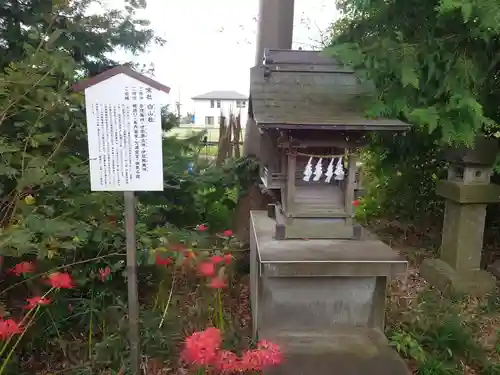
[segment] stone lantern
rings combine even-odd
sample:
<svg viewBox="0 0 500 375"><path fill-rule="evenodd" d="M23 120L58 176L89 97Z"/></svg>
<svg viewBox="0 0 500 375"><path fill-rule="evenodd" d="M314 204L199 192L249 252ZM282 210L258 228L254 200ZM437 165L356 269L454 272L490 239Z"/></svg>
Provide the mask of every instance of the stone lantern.
<svg viewBox="0 0 500 375"><path fill-rule="evenodd" d="M446 158L450 163L447 180L440 181L437 186L437 194L446 199L444 220L440 253L440 259L426 259L422 265L421 270L422 276L443 291L481 295L494 291L495 287L495 281L489 273L480 269L481 257L487 204L500 202L500 186L490 183L492 168L498 152L498 142L494 139L477 138L474 149L463 147L450 150L446 153Z"/></svg>
<svg viewBox="0 0 500 375"><path fill-rule="evenodd" d="M277 192L278 203L263 211L251 211L251 295L254 336L275 341L284 346L287 358L283 366L272 371L277 374L331 374L353 375L369 373L384 375L409 374L405 364L388 345L383 332L387 283L396 276L405 273L407 264L389 247L354 223L354 202L357 186L356 152L369 132L390 131L404 131L409 125L397 120L365 118L362 113L363 100L372 92L370 85L360 83L353 71L333 59L311 51L265 50L263 65L251 69L250 116L260 130L261 181L264 188Z"/></svg>

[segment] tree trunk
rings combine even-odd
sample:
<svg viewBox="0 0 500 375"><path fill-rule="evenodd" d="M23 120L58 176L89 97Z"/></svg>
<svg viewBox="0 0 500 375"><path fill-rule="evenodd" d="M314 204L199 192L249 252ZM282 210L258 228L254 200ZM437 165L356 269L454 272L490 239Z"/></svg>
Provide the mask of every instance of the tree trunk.
<svg viewBox="0 0 500 375"><path fill-rule="evenodd" d="M241 116L239 115L235 118L234 127L233 147L234 151L233 154L236 159L239 159L241 155L240 154L240 149L241 129Z"/></svg>

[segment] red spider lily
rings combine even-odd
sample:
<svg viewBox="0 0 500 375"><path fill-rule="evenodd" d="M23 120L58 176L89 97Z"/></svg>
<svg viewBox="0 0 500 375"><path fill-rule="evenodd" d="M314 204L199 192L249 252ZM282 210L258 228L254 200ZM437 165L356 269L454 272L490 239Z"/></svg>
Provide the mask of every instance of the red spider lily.
<svg viewBox="0 0 500 375"><path fill-rule="evenodd" d="M163 258L158 254L157 253L155 261L156 265L161 266L169 266L167 265L173 264L173 259L170 257Z"/></svg>
<svg viewBox="0 0 500 375"><path fill-rule="evenodd" d="M269 341L265 340L262 340L257 343L257 349L265 354L262 355L265 361L265 366L276 365L280 364L282 360L282 355L281 350L279 346Z"/></svg>
<svg viewBox="0 0 500 375"><path fill-rule="evenodd" d="M224 261L224 258L221 256L215 255L211 257L211 262L215 265L220 263Z"/></svg>
<svg viewBox="0 0 500 375"><path fill-rule="evenodd" d="M214 276L215 274L215 266L213 262L201 262L198 267L198 271L201 276L210 277Z"/></svg>
<svg viewBox="0 0 500 375"><path fill-rule="evenodd" d="M217 276L216 276L212 278L208 285L210 288L217 289L221 289L227 286L227 283L221 278Z"/></svg>
<svg viewBox="0 0 500 375"><path fill-rule="evenodd" d="M0 319L0 339L4 339L10 337L11 335L18 334L22 333L22 328L19 323L18 323L11 319Z"/></svg>
<svg viewBox="0 0 500 375"><path fill-rule="evenodd" d="M282 355L279 347L271 342L263 340L257 344L257 349L245 351L240 359L235 353L227 350L221 350L221 331L215 328L209 328L201 332L197 332L186 338L185 344L181 354L181 358L190 365L205 367L212 367L221 374L231 374L240 373L248 371L261 371L267 367L277 365L282 362Z"/></svg>
<svg viewBox="0 0 500 375"><path fill-rule="evenodd" d="M103 269L104 268L100 268L98 271L99 273L99 277L102 282L104 282L107 280L111 273L111 268L108 266L107 266Z"/></svg>
<svg viewBox="0 0 500 375"><path fill-rule="evenodd" d="M31 309L37 306L38 305L47 305L51 303L50 299L45 298L38 296L34 296L36 297L28 298L26 299L27 303L28 304L23 307L26 309Z"/></svg>
<svg viewBox="0 0 500 375"><path fill-rule="evenodd" d="M223 258L224 261L226 265L229 265L231 262L233 258L231 254L225 254Z"/></svg>
<svg viewBox="0 0 500 375"><path fill-rule="evenodd" d="M54 272L48 276L48 280L50 285L54 288L61 289L70 289L74 287L73 281L71 277L68 273Z"/></svg>
<svg viewBox="0 0 500 375"><path fill-rule="evenodd" d="M240 370L241 372L252 371L260 371L262 367L261 364L261 358L258 350L247 350L242 353L242 356L240 362Z"/></svg>
<svg viewBox="0 0 500 375"><path fill-rule="evenodd" d="M18 276L28 273L32 273L35 271L35 267L33 263L31 262L26 261L17 264L7 272L17 275L15 276Z"/></svg>
<svg viewBox="0 0 500 375"><path fill-rule="evenodd" d="M190 364L205 366L211 365L215 363L221 344L221 334L220 330L211 327L203 331L194 333L190 336L186 338L183 350L181 356L184 361Z"/></svg>
<svg viewBox="0 0 500 375"><path fill-rule="evenodd" d="M207 226L204 224L199 224L201 225L197 225L196 228L197 231L203 232L208 230L208 226Z"/></svg>
<svg viewBox="0 0 500 375"><path fill-rule="evenodd" d="M360 205L360 201L358 200L354 200L352 203L352 205L356 207Z"/></svg>
<svg viewBox="0 0 500 375"><path fill-rule="evenodd" d="M225 237L232 237L233 235L233 231L231 230L226 230L222 232L222 235Z"/></svg>
<svg viewBox="0 0 500 375"><path fill-rule="evenodd" d="M215 369L219 371L223 374L227 374L232 373L239 372L241 367L239 358L236 354L230 351L226 350L222 350L218 352L218 353L215 359L214 364Z"/></svg>
<svg viewBox="0 0 500 375"><path fill-rule="evenodd" d="M240 371L262 371L264 368L280 364L282 360L282 356L280 350L275 344L267 343L272 346L266 349L261 347L255 350L249 350L244 352L241 359L240 364Z"/></svg>

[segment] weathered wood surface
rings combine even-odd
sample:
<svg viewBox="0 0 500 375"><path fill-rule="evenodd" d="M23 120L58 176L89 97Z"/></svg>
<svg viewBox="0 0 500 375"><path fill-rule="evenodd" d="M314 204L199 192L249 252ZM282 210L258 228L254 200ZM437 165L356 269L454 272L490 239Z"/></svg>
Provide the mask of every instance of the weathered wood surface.
<svg viewBox="0 0 500 375"><path fill-rule="evenodd" d="M295 191L295 212L299 213L314 212L318 213L322 212L329 213L336 213L345 212L344 203L344 193L339 187L332 184L325 184L315 183L311 185L296 186Z"/></svg>
<svg viewBox="0 0 500 375"><path fill-rule="evenodd" d="M352 68L347 67L337 60L329 56L322 54L321 52L315 51L297 50L299 51L291 50L266 49L264 53L264 62L267 64L288 64L292 65L297 64L303 65L306 64L310 66L333 66L339 69L342 69L347 72L353 72Z"/></svg>
<svg viewBox="0 0 500 375"><path fill-rule="evenodd" d="M281 51L282 58L275 58L279 63L265 64L251 69L251 83L250 94L254 119L259 127L303 128L316 129L328 127L333 129L364 130L375 130L379 129L404 130L410 126L398 120L380 119L366 119L363 114L366 102L373 92L373 86L369 83L361 83L352 71L343 67L332 59L330 65L327 58L319 55L313 59L314 52L308 51L308 58L295 58L295 53L301 55L299 51ZM318 65L316 60L320 61L324 71L311 71L311 66ZM287 68L291 63L294 67L292 72ZM328 66L335 69L325 70ZM286 70L280 70L281 64ZM312 63L306 60L310 59Z"/></svg>

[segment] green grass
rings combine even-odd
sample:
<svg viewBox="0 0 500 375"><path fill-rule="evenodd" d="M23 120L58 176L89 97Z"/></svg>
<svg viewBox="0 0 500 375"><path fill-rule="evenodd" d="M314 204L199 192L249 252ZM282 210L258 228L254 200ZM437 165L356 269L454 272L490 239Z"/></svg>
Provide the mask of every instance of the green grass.
<svg viewBox="0 0 500 375"><path fill-rule="evenodd" d="M170 136L175 136L179 138L187 138L192 135L196 134L202 131L206 130L207 134L207 140L211 142L217 142L219 138L219 128L210 128L206 129L202 128L186 127L179 127L171 130L167 133Z"/></svg>
<svg viewBox="0 0 500 375"><path fill-rule="evenodd" d="M500 375L500 354L496 349L500 343L500 316L499 312L500 302L497 297L478 299L444 296L436 290L428 288L417 294L409 306L398 306L393 303L388 314L389 321L387 334L392 344L403 357L407 358L414 368L415 374L424 375Z"/></svg>
<svg viewBox="0 0 500 375"><path fill-rule="evenodd" d="M217 145L210 145L208 146L202 146L200 149L200 153L199 151L200 156L205 157L217 157L218 147ZM243 149L242 145L241 147L240 145L240 155L242 155Z"/></svg>
<svg viewBox="0 0 500 375"><path fill-rule="evenodd" d="M166 134L169 136L173 136L181 139L190 137L201 132L205 130L207 133L207 141L212 142L218 142L219 138L219 129L209 128L209 129L190 127L185 126L181 128L175 128L171 130ZM200 156L211 157L217 157L218 145L208 145L206 146L200 146ZM242 152L242 147L240 147L240 155Z"/></svg>
<svg viewBox="0 0 500 375"><path fill-rule="evenodd" d="M410 263L406 283L397 282L393 284L389 297L386 315L386 334L391 344L407 362L414 375L500 375L500 288L495 295L475 298L469 296L445 295L427 283L419 274L419 266L423 260L436 255L432 245L439 242L438 236L422 237L416 240L415 236L400 229L396 230L383 219L370 222L371 230L378 234L380 239L397 249Z"/></svg>
<svg viewBox="0 0 500 375"><path fill-rule="evenodd" d="M200 149L200 156L204 156L206 157L208 156L213 157L217 157L218 147L217 145L211 145L209 146L202 146Z"/></svg>

